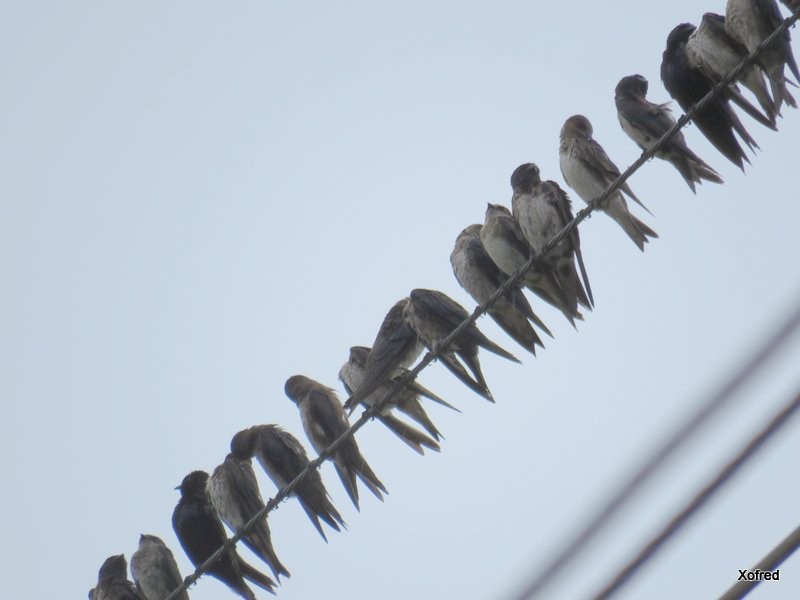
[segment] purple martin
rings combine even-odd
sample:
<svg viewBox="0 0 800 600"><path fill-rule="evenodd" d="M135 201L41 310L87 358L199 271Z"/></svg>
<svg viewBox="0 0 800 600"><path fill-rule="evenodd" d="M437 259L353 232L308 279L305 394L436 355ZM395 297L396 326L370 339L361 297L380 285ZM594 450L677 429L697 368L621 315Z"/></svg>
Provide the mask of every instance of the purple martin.
<svg viewBox="0 0 800 600"><path fill-rule="evenodd" d="M241 431L234 435L230 444L231 453L239 459L249 459L255 456L267 474L278 488L283 488L296 478L298 474L306 468L309 462L306 452L299 440L276 425L258 425ZM318 470L312 468L295 488L293 494L298 500L314 526L327 543L327 539L320 523L320 518L337 531L346 524L330 500Z"/></svg>
<svg viewBox="0 0 800 600"><path fill-rule="evenodd" d="M473 224L464 229L457 238L450 259L454 274L460 285L479 304L485 304L508 277L492 260L480 240L481 224ZM550 331L535 314L519 286L513 286L490 307L487 312L505 332L524 348L535 355L537 346L544 347L540 338L529 322L531 321L552 337Z"/></svg>
<svg viewBox="0 0 800 600"><path fill-rule="evenodd" d="M413 389L412 385L425 389L414 381L407 387L401 387L391 399L385 403L376 417L391 431L418 453L424 454L424 447L437 451L441 450L437 442L441 434L432 423L421 405L417 394ZM363 371L370 349L362 346L355 346L350 348L350 357L342 366L339 372L339 377L348 393L352 395L352 390L360 388L363 381ZM365 406L370 407L392 392L395 384L399 382L400 377L396 376L382 384L371 394L361 401ZM398 419L392 412L395 407L419 422L435 439L429 437L415 428Z"/></svg>
<svg viewBox="0 0 800 600"><path fill-rule="evenodd" d="M394 304L388 312L383 321L377 334L364 368L363 382L347 401L346 406L350 408L357 406L363 399L371 394L380 385L394 375L397 369L411 366L417 358L421 354L423 347L415 332L404 316L404 312L408 302L408 298L403 298Z"/></svg>
<svg viewBox="0 0 800 600"><path fill-rule="evenodd" d="M592 138L593 128L588 119L582 115L574 115L566 120L561 130L559 151L560 167L566 183L587 203L599 197L621 173L610 159L600 144ZM622 194L623 192L640 205L647 210L625 182L618 190L604 201L599 208L617 222L642 252L649 239L658 237L656 233L641 221L632 215Z"/></svg>
<svg viewBox="0 0 800 600"><path fill-rule="evenodd" d="M207 492L212 504L220 518L233 532L238 533L253 516L265 507L259 491L256 477L250 460L237 458L232 454L228 454L222 464L216 467L207 482ZM269 566L279 582L281 574L290 578L288 570L282 565L273 548L266 514L242 537L242 542Z"/></svg>
<svg viewBox="0 0 800 600"><path fill-rule="evenodd" d="M777 28L784 22L775 0L727 0L725 26L730 35L744 45L750 53ZM791 106L796 108L797 104L786 87L787 80L784 74L784 66L788 65L795 78L800 80L800 73L791 49L789 32L786 30L760 53L758 60L765 70L769 79L776 110L780 111L781 106L784 101Z"/></svg>
<svg viewBox="0 0 800 600"><path fill-rule="evenodd" d="M443 293L435 290L416 289L411 291L405 312L407 318L426 347L433 351L441 351L439 358L454 375L474 391L489 401L494 401L481 370L477 351L481 347L506 359L519 363L517 358L490 340L472 323L454 338L447 349L440 349L441 342L470 315L462 306ZM474 380L458 359L461 358L472 373Z"/></svg>
<svg viewBox="0 0 800 600"><path fill-rule="evenodd" d="M148 600L141 596L132 582L127 579L127 562L123 554L109 557L104 562L99 570L97 584L88 594L89 600Z"/></svg>
<svg viewBox="0 0 800 600"><path fill-rule="evenodd" d="M285 393L298 407L305 432L315 450L320 454L345 432L349 427L347 416L334 390L302 375L294 375L285 382ZM385 487L372 470L360 452L354 436L349 436L331 458L345 489L356 508L359 509L359 498L356 478L357 476L378 499L383 500L382 492L388 493Z"/></svg>
<svg viewBox="0 0 800 600"><path fill-rule="evenodd" d="M542 251L548 242L574 218L571 209L571 203L565 192L553 181L542 182L538 166L532 163L525 163L516 168L510 179L513 192L512 201L512 213L523 235L533 251L538 253ZM571 232L554 247L542 260L545 266L552 269L559 284L573 307L576 311L578 302L590 311L593 305L593 299L580 248L580 240L577 228L573 228ZM575 266L575 259L580 267L583 284Z"/></svg>
<svg viewBox="0 0 800 600"><path fill-rule="evenodd" d="M726 77L748 54L747 48L728 33L725 26L725 18L721 15L709 12L704 14L700 24L687 40L686 51L691 65L700 69L716 82ZM732 85L728 91L730 98L755 119L775 130L775 119L778 112L775 104L767 89L761 68L755 63L751 63L742 69L737 80L753 93L766 114L766 123L760 113L748 102L742 98L736 86Z"/></svg>
<svg viewBox="0 0 800 600"><path fill-rule="evenodd" d="M183 581L172 553L159 537L141 533L138 550L131 555L130 568L133 579L140 594L146 600L162 600L181 585ZM174 600L189 600L188 592L184 590Z"/></svg>
<svg viewBox="0 0 800 600"><path fill-rule="evenodd" d="M642 75L632 75L621 78L615 90L615 100L619 121L624 132L643 150L647 150L674 125L675 121L667 104L655 104L646 99L648 83ZM656 153L657 157L670 162L678 171L695 194L695 183L701 183L703 179L717 183L723 183L722 179L716 171L709 166L688 148L683 134L679 129Z"/></svg>
<svg viewBox="0 0 800 600"><path fill-rule="evenodd" d="M223 525L208 496L206 488L209 477L205 471L194 471L187 475L176 489L180 489L181 497L176 506L172 518L172 525L180 543L192 563L197 567L209 558L225 543L227 539ZM256 596L245 582L244 578L273 594L274 581L247 563L238 554L233 545L208 569L207 573L223 582L232 590L247 600L256 600Z"/></svg>
<svg viewBox="0 0 800 600"><path fill-rule="evenodd" d="M531 255L531 250L509 209L502 205L488 203L485 215L485 221L480 230L479 235L484 248L496 266L508 276L512 275L528 261ZM535 265L522 277L521 284L561 311L574 327L576 319L583 320L580 312L572 309L566 296L552 273L547 270L541 271Z"/></svg>
<svg viewBox="0 0 800 600"><path fill-rule="evenodd" d="M695 25L684 23L675 27L668 36L667 44L662 56L661 79L668 92L686 112L715 86L715 81L690 62L686 48L687 41L695 30ZM743 161L749 161L734 134L734 130L751 149L758 148L757 144L747 132L730 105L724 93L715 97L713 101L703 109L696 112L692 120L711 143L728 159L744 171Z"/></svg>

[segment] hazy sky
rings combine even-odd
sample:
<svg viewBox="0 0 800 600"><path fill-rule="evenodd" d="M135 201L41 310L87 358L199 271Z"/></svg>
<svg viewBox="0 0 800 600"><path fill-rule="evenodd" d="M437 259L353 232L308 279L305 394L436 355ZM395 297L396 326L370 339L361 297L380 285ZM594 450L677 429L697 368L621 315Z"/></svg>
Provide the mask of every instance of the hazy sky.
<svg viewBox="0 0 800 600"><path fill-rule="evenodd" d="M370 345L387 309L416 286L440 289L471 309L474 305L450 273L449 254L461 228L483 219L486 202L510 204L509 175L518 164L532 161L559 184L558 133L565 117L582 112L594 123L596 137L622 169L640 154L617 124L612 92L621 76L639 72L650 80L652 101L668 101L658 75L666 35L680 21L698 22L703 10L724 11L724 2L604 3L466 2L382 3L32 2L8 0L0 6L0 171L0 392L8 409L2 424L6 566L6 598L84 598L106 556L135 551L140 532L160 535L173 550L184 576L192 570L170 527L177 485L191 469L211 470L225 457L232 434L252 424L279 423L306 443L296 408L283 394L284 379L299 372L342 390L335 377L351 345ZM534 359L484 317L481 329L524 361L522 366L481 354L496 406L476 396L435 363L420 380L464 411L461 415L430 404L429 414L446 437L440 454L417 456L376 422L357 435L364 455L391 492L382 504L362 488L362 513L356 513L329 464L322 478L350 529L323 542L294 500L269 517L276 551L293 576L278 590L282 599L504 598L512 594L653 447L743 361L800 298L797 239L800 208L793 170L800 133L800 112L786 108L779 134L744 120L761 147L744 176L690 127L686 140L727 182L702 186L695 197L671 165L653 160L631 179L631 186L656 216L632 209L661 235L641 254L614 222L599 213L580 228L597 309L574 331L560 314L532 300L556 337ZM796 473L800 428L793 423L619 597L634 599L710 598L722 591L798 524ZM547 597L584 597L599 586L798 386L799 339L790 353L746 389L734 411L688 448ZM789 599L800 589L800 558L793 557L781 569L781 582L763 584L753 599ZM217 580L204 576L190 592L193 600L235 597ZM265 499L276 491L258 470Z"/></svg>

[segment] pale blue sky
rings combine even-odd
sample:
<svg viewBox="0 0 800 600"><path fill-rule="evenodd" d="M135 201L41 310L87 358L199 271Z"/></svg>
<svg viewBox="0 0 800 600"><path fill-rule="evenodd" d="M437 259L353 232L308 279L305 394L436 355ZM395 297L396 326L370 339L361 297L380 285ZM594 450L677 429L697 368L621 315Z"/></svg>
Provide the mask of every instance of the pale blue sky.
<svg viewBox="0 0 800 600"><path fill-rule="evenodd" d="M556 138L565 118L580 111L593 121L596 138L623 169L640 154L617 123L612 94L619 77L639 72L650 80L652 101L668 101L657 74L670 28L725 4L614 2L599 11L597 3L347 3L63 3L8 1L0 7L0 278L0 393L10 409L0 437L8 461L2 498L9 570L4 587L7 598L84 597L107 555L134 552L141 532L159 535L173 549L184 576L192 570L171 530L170 517L178 495L173 489L190 469L214 469L236 430L258 423L279 423L306 443L295 406L282 394L285 378L299 372L341 389L335 377L351 345L370 344L387 309L414 287L438 288L472 308L452 275L448 258L458 231L483 217L486 202L510 203L509 175L521 162L536 161L544 177L560 181ZM322 468L323 479L350 529L323 543L295 502L284 503L270 518L275 550L293 575L279 590L280 598L457 598L486 600L507 597L654 444L728 374L800 298L796 243L800 209L790 160L797 156L800 113L787 109L777 134L745 121L762 149L744 176L689 127L687 142L727 180L692 193L671 166L654 160L633 177L630 184L656 217L633 210L660 234L643 255L605 215L593 216L580 230L597 308L575 332L559 314L536 303L555 336L537 358L527 355L486 318L480 328L523 360L521 367L487 354L482 362L497 403L492 406L463 387L441 365L432 365L420 380L463 411L460 415L432 405L428 412L446 437L441 454L418 457L375 422L357 436L362 452L391 492L382 505L364 490L361 514L355 513L330 466ZM628 598L712 597L797 525L799 427L774 442L620 597ZM549 598L585 597L798 385L796 341L792 353L746 391L738 410L685 452ZM782 567L781 583L763 584L754 599L788 599L800 588L800 560L795 556ZM193 600L233 597L218 581L205 577L190 591ZM264 498L275 494L269 479L260 477Z"/></svg>

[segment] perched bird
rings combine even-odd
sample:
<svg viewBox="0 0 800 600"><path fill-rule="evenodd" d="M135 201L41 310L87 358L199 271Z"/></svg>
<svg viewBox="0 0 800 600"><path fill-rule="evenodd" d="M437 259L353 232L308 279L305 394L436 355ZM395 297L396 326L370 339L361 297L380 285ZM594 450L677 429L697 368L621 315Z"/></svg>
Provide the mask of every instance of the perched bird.
<svg viewBox="0 0 800 600"><path fill-rule="evenodd" d="M127 562L123 554L119 554L106 559L99 570L97 584L88 594L89 600L149 600L140 595L133 583L127 579Z"/></svg>
<svg viewBox="0 0 800 600"><path fill-rule="evenodd" d="M709 93L716 83L702 71L690 63L686 49L687 41L695 30L695 26L685 22L675 27L668 36L666 48L663 53L661 68L661 79L670 95L677 101L684 111L689 111L691 107ZM731 107L725 94L720 94L708 105L694 114L692 120L711 143L727 158L743 170L743 161L750 162L734 135L734 130L752 150L759 147L746 130Z"/></svg>
<svg viewBox="0 0 800 600"><path fill-rule="evenodd" d="M484 304L498 290L508 277L492 260L480 240L481 224L474 224L465 228L457 237L454 248L450 256L451 265L456 278L463 289L479 304ZM511 337L524 348L535 355L537 346L544 347L541 339L530 323L531 321L552 337L550 331L534 313L529 303L522 292L520 286L512 286L486 311L490 317Z"/></svg>
<svg viewBox="0 0 800 600"><path fill-rule="evenodd" d="M335 391L303 375L294 375L285 382L285 393L298 407L305 432L315 450L320 454L349 428L347 417ZM383 500L382 492L388 493L385 487L372 470L361 454L354 436L349 436L331 458L346 491L357 509L359 498L356 480L357 476L378 499Z"/></svg>
<svg viewBox="0 0 800 600"><path fill-rule="evenodd" d="M775 0L727 0L725 26L732 37L744 45L749 52L754 52L755 48L779 27L783 21L780 11ZM796 108L797 104L787 89L783 66L788 65L795 78L800 81L800 73L791 48L789 31L785 30L766 48L760 54L758 60L765 70L769 79L773 98L778 112L784 101L791 106Z"/></svg>
<svg viewBox="0 0 800 600"><path fill-rule="evenodd" d="M540 253L553 237L567 225L574 217L571 210L571 203L565 192L553 181L542 182L538 166L532 163L525 163L516 168L510 179L513 192L512 201L512 213L523 235L533 251ZM569 234L553 247L542 260L545 266L553 270L557 281L575 310L578 303L591 311L593 299L580 248L580 241L578 229L574 227ZM582 283L575 266L576 259L581 271Z"/></svg>
<svg viewBox="0 0 800 600"><path fill-rule="evenodd" d="M187 475L176 489L180 490L181 496L173 512L172 525L180 543L192 563L196 567L207 561L227 540L223 525L207 494L206 488L209 477L205 471L193 471ZM220 580L240 596L249 600L256 600L256 596L243 580L245 578L267 591L274 594L274 581L247 563L238 554L234 545L225 552L208 568L207 573Z"/></svg>
<svg viewBox="0 0 800 600"><path fill-rule="evenodd" d="M624 132L643 150L647 150L676 123L667 104L655 104L646 99L648 83L642 75L632 75L621 78L615 90L615 100L619 121ZM717 183L723 183L722 179L716 171L709 166L688 148L683 133L678 129L669 140L656 152L656 156L671 163L678 171L695 194L695 184L705 180Z"/></svg>
<svg viewBox="0 0 800 600"><path fill-rule="evenodd" d="M259 491L257 481L250 459L240 459L229 453L222 463L215 468L207 482L207 493L212 505L221 519L233 532L238 533L250 519L265 507ZM273 548L266 515L261 518L242 537L242 542L269 566L279 582L281 574L290 578L288 570L282 565Z"/></svg>
<svg viewBox="0 0 800 600"><path fill-rule="evenodd" d="M508 276L512 275L530 259L531 250L509 209L502 205L488 203L485 215L485 220L479 234L482 245L495 265ZM520 283L532 291L544 300L560 310L574 327L576 319L583 320L582 315L572 306L551 271L541 270L534 266L525 273Z"/></svg>
<svg viewBox="0 0 800 600"><path fill-rule="evenodd" d="M424 454L423 446L438 451L439 447L437 441L441 434L431 421L421 405L417 390L426 390L414 380L406 387L399 388L395 395L386 402L376 417L391 431L418 453ZM362 346L355 346L350 349L349 360L343 364L339 372L339 377L349 395L362 385L364 368L370 349ZM361 401L363 405L370 407L391 393L400 376L396 375L383 383L372 393ZM394 416L391 411L395 408L408 415L422 425L432 435L433 439ZM434 395L440 401L451 408L453 407Z"/></svg>
<svg viewBox="0 0 800 600"><path fill-rule="evenodd" d="M417 358L421 354L423 347L415 332L403 315L408 302L408 298L403 298L394 304L388 312L383 321L377 334L364 368L363 382L359 388L354 390L347 402L347 407L355 407L374 391L381 384L391 378L398 368L409 367Z"/></svg>
<svg viewBox="0 0 800 600"><path fill-rule="evenodd" d="M714 13L708 12L703 15L700 24L689 37L686 43L687 56L691 65L701 70L716 82L725 78L748 54L747 48L731 36L726 29L724 16ZM775 121L778 110L768 91L761 68L754 62L743 68L737 78L756 98L766 114L766 123L754 107L742 97L734 84L728 91L731 99L752 116L772 129L776 129Z"/></svg>
<svg viewBox="0 0 800 600"><path fill-rule="evenodd" d="M588 119L581 115L574 115L566 120L561 130L559 151L560 167L566 182L587 204L600 197L616 178L620 176L620 171L610 159L600 144L592 138L593 128ZM623 192L647 210L628 185L624 183L598 207L616 221L642 251L649 238L657 238L657 234L645 224L632 215L622 194Z"/></svg>
<svg viewBox="0 0 800 600"><path fill-rule="evenodd" d="M470 315L462 306L441 292L427 289L415 289L410 293L405 315L421 340L430 350L440 352L439 358L454 375L474 391L489 401L494 401L481 370L478 358L478 348L482 347L489 351L514 362L521 362L511 354L490 340L472 323L454 338L447 349L441 349L441 342ZM461 358L472 373L473 379L457 358Z"/></svg>
<svg viewBox="0 0 800 600"><path fill-rule="evenodd" d="M292 481L307 467L309 460L305 450L297 438L275 425L258 425L241 431L234 435L230 444L231 453L239 459L246 460L255 457L270 478L278 488L284 487ZM341 516L330 500L318 470L312 468L299 483L293 492L312 523L327 543L327 539L321 525L320 518L337 531L346 526Z"/></svg>
<svg viewBox="0 0 800 600"><path fill-rule="evenodd" d="M138 549L131 557L130 568L133 579L140 594L146 600L162 600L181 585L183 581L172 553L160 538L154 535L141 534ZM189 600L188 592L184 590L174 600Z"/></svg>

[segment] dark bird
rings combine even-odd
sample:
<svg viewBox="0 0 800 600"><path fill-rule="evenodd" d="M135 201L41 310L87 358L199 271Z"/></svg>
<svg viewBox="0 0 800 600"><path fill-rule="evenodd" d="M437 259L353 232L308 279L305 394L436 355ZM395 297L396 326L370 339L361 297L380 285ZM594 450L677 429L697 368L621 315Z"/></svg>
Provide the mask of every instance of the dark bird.
<svg viewBox="0 0 800 600"><path fill-rule="evenodd" d="M207 492L212 505L221 519L233 532L237 533L244 528L245 524L265 507L259 491L256 477L250 459L241 459L229 453L221 465L216 467L208 480ZM279 582L281 574L290 578L288 570L282 565L273 548L266 515L263 515L242 537L243 543L269 566Z"/></svg>
<svg viewBox="0 0 800 600"><path fill-rule="evenodd" d="M224 527L209 498L206 489L209 476L205 471L193 471L184 478L180 486L176 487L181 493L181 497L176 506L172 518L172 526L181 545L194 566L198 567L211 557L227 540ZM247 563L238 555L235 546L231 546L221 557L208 568L207 573L220 580L240 596L249 600L256 600L256 596L244 581L245 578L267 591L274 594L274 581Z"/></svg>
<svg viewBox="0 0 800 600"><path fill-rule="evenodd" d="M523 235L533 251L537 253L543 252L544 248L574 217L572 213L570 200L564 191L553 181L542 182L538 166L532 163L526 163L516 168L510 179L513 192L512 201L512 213ZM591 311L593 299L580 247L578 228L573 228L570 233L554 246L542 259L543 264L553 272L557 281L575 311L578 303ZM579 278L575 263L576 259L580 269L583 282Z"/></svg>
<svg viewBox="0 0 800 600"><path fill-rule="evenodd" d="M727 0L725 26L732 37L744 45L750 53L781 25L783 21L780 11L775 0ZM788 65L795 78L800 81L800 73L791 48L789 31L785 30L766 48L760 54L758 60L765 70L769 79L773 98L778 112L784 101L796 109L797 105L786 86L787 80L784 74L784 66Z"/></svg>
<svg viewBox="0 0 800 600"><path fill-rule="evenodd" d="M294 375L285 382L285 393L298 407L305 432L315 450L320 454L349 428L347 416L334 390L302 375ZM356 477L360 478L362 482L378 499L383 500L382 492L388 493L385 487L372 470L361 454L354 436L350 436L331 457L332 461L346 491L357 509L359 497L356 482Z"/></svg>
<svg viewBox="0 0 800 600"><path fill-rule="evenodd" d="M721 15L709 12L704 14L700 24L686 42L686 52L691 65L698 68L716 82L720 81L733 71L748 54L747 48L730 35L725 26L725 18ZM743 68L737 78L755 96L767 116L765 117L753 106L742 97L737 87L733 84L727 91L733 101L754 118L772 129L776 130L775 121L778 110L767 89L762 70L757 63L751 63Z"/></svg>
<svg viewBox="0 0 800 600"><path fill-rule="evenodd" d="M479 304L484 304L498 290L508 277L492 260L486 251L480 238L481 224L467 226L457 237L454 248L450 256L451 265L455 276L462 288ZM545 347L530 322L535 324L552 337L550 331L534 313L519 285L510 288L488 309L487 314L511 337L524 348L535 355L537 346Z"/></svg>
<svg viewBox="0 0 800 600"><path fill-rule="evenodd" d="M380 385L389 379L396 373L397 369L411 366L416 359L421 354L423 347L416 334L404 316L404 312L408 302L408 298L403 298L394 304L385 317L377 334L364 368L363 384L357 388L345 404L349 408L355 407L374 391Z"/></svg>
<svg viewBox="0 0 800 600"><path fill-rule="evenodd" d="M89 600L149 600L140 595L133 583L127 579L127 562L123 554L119 554L106 559L99 570L97 584L88 594Z"/></svg>
<svg viewBox="0 0 800 600"><path fill-rule="evenodd" d="M531 257L531 250L509 209L502 205L488 203L485 215L485 221L479 232L481 242L488 255L498 268L508 276L514 275ZM583 320L581 313L572 309L566 296L552 273L547 270L541 270L535 265L523 275L520 283L541 298L560 310L574 327L576 319Z"/></svg>
<svg viewBox="0 0 800 600"><path fill-rule="evenodd" d="M439 360L460 380L471 389L489 401L494 401L481 370L477 351L481 347L506 359L519 363L517 358L490 340L472 323L457 335L446 350L441 347L441 342L465 320L469 317L469 313L459 304L443 293L435 290L415 289L409 295L410 300L406 308L406 317L426 347L435 352L439 352ZM464 361L474 377L470 377L458 358Z"/></svg>
<svg viewBox="0 0 800 600"><path fill-rule="evenodd" d="M308 465L309 460L305 450L297 438L275 425L258 425L241 431L234 435L230 444L231 453L238 458L245 460L255 457L270 478L278 488L283 488L296 478ZM337 531L346 524L330 500L318 470L312 468L298 484L293 493L317 530L327 543L327 539L321 525L320 518Z"/></svg>
<svg viewBox="0 0 800 600"><path fill-rule="evenodd" d="M646 99L648 83L642 75L632 75L622 78L615 89L615 100L619 121L624 132L643 150L647 150L676 123L667 104L655 104ZM705 180L717 183L723 183L722 179L716 171L709 166L688 148L683 133L678 129L669 140L654 155L669 162L677 169L692 191L696 193L695 184Z"/></svg>
<svg viewBox="0 0 800 600"><path fill-rule="evenodd" d="M154 535L141 534L138 549L131 557L130 568L133 579L140 594L146 600L162 600L181 585L183 581L172 553L160 538ZM189 600L188 592L184 590L176 596L174 600Z"/></svg>
<svg viewBox="0 0 800 600"><path fill-rule="evenodd" d="M440 439L440 433L431 421L421 405L417 391L424 388L415 381L404 387L400 387L395 395L386 402L376 416L387 428L418 453L424 454L424 447L437 451L441 448L436 441ZM343 364L339 372L339 377L348 393L352 395L352 391L362 385L364 368L370 349L362 346L355 346L350 349L349 360ZM396 375L383 383L371 394L362 400L362 404L369 408L391 393L396 383L400 382L400 376ZM432 435L433 439L399 419L391 412L395 408L408 415L422 425ZM434 395L439 401L443 401Z"/></svg>
<svg viewBox="0 0 800 600"><path fill-rule="evenodd" d="M600 144L592 138L593 128L588 119L582 115L574 115L566 120L561 130L559 151L560 167L566 182L587 204L600 197L603 193L620 175L620 171L610 159ZM658 237L656 233L641 221L632 215L622 194L623 192L640 205L647 210L625 182L619 189L608 197L599 208L617 222L642 252L649 239Z"/></svg>
<svg viewBox="0 0 800 600"><path fill-rule="evenodd" d="M695 30L695 25L684 23L675 27L669 34L661 65L661 79L669 93L686 112L714 88L715 82L702 71L690 64L686 49L687 41ZM751 149L759 147L746 130L731 107L725 93L715 96L713 101L704 108L696 112L692 120L711 143L728 159L743 170L743 161L750 162L734 135L734 130Z"/></svg>

